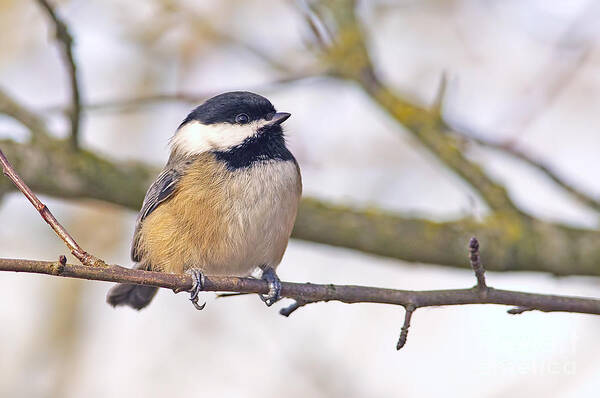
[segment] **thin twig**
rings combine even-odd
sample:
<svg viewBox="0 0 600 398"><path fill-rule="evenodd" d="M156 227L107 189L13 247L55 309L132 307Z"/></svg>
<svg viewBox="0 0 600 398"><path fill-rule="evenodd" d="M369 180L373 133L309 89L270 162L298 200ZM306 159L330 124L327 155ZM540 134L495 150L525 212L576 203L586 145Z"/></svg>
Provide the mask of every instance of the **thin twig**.
<svg viewBox="0 0 600 398"><path fill-rule="evenodd" d="M73 38L69 31L67 26L64 22L58 15L51 4L46 0L38 0L38 2L45 10L55 26L55 36L62 48L62 55L63 61L68 71L70 81L71 95L69 114L70 124L70 139L73 149L78 147L80 125L81 113L81 105L80 90L77 73L77 68L73 53Z"/></svg>
<svg viewBox="0 0 600 398"><path fill-rule="evenodd" d="M152 94L129 98L119 99L111 99L82 105L85 111L110 111L127 112L145 106L158 104L178 102L193 105L199 104L211 97L220 93L220 92L191 93L177 92L169 94ZM250 87L249 91L267 92L283 85L297 82L311 78L319 77L323 74L315 72L304 72L271 81L264 84L260 84L254 87ZM41 108L42 111L50 113L66 111L64 107L54 105Z"/></svg>
<svg viewBox="0 0 600 398"><path fill-rule="evenodd" d="M415 305L410 305L405 307L405 317L403 325L401 329L401 333L397 344L396 349L399 350L406 344L412 315L416 309Z"/></svg>
<svg viewBox="0 0 600 398"><path fill-rule="evenodd" d="M530 307L526 307L520 306L522 307L518 307L507 310L507 313L514 315L516 315L521 314L525 312L534 310L535 309Z"/></svg>
<svg viewBox="0 0 600 398"><path fill-rule="evenodd" d="M283 316L288 317L295 311L309 303L309 302L303 300L297 299L291 304L287 307L280 309L279 313Z"/></svg>
<svg viewBox="0 0 600 398"><path fill-rule="evenodd" d="M520 160L544 174L565 191L570 194L573 198L595 210L600 212L600 199L593 198L591 195L584 192L567 181L541 160L532 156L525 151L520 149L511 142L501 142L483 138L482 135L475 132L471 129L456 122L445 120L451 126L456 126L456 128L452 128L452 133L465 140L473 142L481 146L506 153L515 158Z"/></svg>
<svg viewBox="0 0 600 398"><path fill-rule="evenodd" d="M443 72L441 75L440 80L437 91L430 109L435 114L436 114L439 119L442 120L443 111L444 103L446 96L448 85L448 80L447 73Z"/></svg>
<svg viewBox="0 0 600 398"><path fill-rule="evenodd" d="M306 23L314 41L321 50L325 50L333 45L333 38L334 36L326 24L322 23L322 19L319 15L318 11L309 1L301 0L297 2L297 6L303 17Z"/></svg>
<svg viewBox="0 0 600 398"><path fill-rule="evenodd" d="M41 202L33 192L16 172L2 151L0 149L0 162L3 172L26 197L55 232L60 237L70 250L73 255L85 265L92 266L101 266L106 264L83 250L66 230L58 221L49 210L46 205Z"/></svg>
<svg viewBox="0 0 600 398"><path fill-rule="evenodd" d="M485 278L485 270L480 260L479 243L475 237L471 237L469 244L469 255L470 263L474 272L476 276L477 282L477 286L480 290L484 290L487 288Z"/></svg>

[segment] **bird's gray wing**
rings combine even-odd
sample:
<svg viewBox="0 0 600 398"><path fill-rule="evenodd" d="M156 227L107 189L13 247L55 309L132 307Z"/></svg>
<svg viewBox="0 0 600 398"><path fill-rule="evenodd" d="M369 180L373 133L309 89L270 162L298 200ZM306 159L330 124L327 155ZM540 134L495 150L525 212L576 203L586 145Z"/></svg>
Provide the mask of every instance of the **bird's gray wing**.
<svg viewBox="0 0 600 398"><path fill-rule="evenodd" d="M131 252L131 257L133 261L137 262L141 261L141 256L137 249L141 226L144 219L162 203L171 197L182 175L181 171L175 168L168 167L161 172L154 183L150 187L147 192L137 219Z"/></svg>

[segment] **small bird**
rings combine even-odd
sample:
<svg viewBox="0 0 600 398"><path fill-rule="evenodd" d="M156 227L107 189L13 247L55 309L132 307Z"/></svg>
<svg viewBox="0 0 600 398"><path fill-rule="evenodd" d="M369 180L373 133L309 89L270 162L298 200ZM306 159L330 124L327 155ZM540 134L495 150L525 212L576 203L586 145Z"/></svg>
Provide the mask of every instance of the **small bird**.
<svg viewBox="0 0 600 398"><path fill-rule="evenodd" d="M263 279L269 283L270 293L258 296L269 306L280 298L281 284L275 271L282 259L294 224L302 189L301 174L295 158L286 146L282 123L290 117L289 113L277 112L269 100L251 92L235 91L215 96L193 110L181 124L170 141L171 151L167 164L147 192L136 223L131 252L136 269L173 273L190 273L194 280L190 298L198 310L204 307L197 304L198 293L203 287L204 274L246 277L260 270ZM139 310L149 304L157 292L155 287L119 283L108 291L107 302L113 306L125 305Z"/></svg>

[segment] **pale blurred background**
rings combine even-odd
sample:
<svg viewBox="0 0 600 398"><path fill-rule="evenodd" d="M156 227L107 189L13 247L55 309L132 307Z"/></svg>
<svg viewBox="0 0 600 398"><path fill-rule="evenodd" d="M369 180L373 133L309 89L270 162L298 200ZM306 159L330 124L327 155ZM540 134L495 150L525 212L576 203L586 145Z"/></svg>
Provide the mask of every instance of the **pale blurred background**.
<svg viewBox="0 0 600 398"><path fill-rule="evenodd" d="M531 312L511 317L501 306L468 306L417 310L405 349L394 350L404 315L402 308L382 305L326 303L309 305L286 319L277 313L282 304L267 309L256 296L213 300L214 294L203 294L209 303L203 312L196 311L184 296L163 290L146 310L113 309L103 302L109 284L26 274L1 273L0 278L0 397L222 396L227 397L431 397L459 393L464 397L531 396L595 397L600 387L600 318L587 315ZM293 113L287 124L288 141L302 168L305 195L361 207L376 207L437 220L452 220L463 216L484 217L487 208L474 194L352 83L316 77L288 83L273 83L285 76L235 39L248 43L283 62L300 67L311 65L310 32L296 3L284 1L64 1L54 2L72 32L85 105L157 94L180 93L202 96L229 90L251 90L267 96L279 110ZM443 73L449 78L444 111L447 119L498 140L512 139L590 195L600 195L600 138L599 7L595 0L513 1L458 0L368 1L358 5L370 39L370 53L385 81L419 104L431 104ZM66 119L56 110L68 103L68 81L48 19L35 1L1 0L0 5L0 86L21 102L44 115L56 134L67 133ZM469 270L404 262L311 242L292 240L278 273L283 280L381 286L403 289L464 288L475 283ZM159 167L168 159L168 139L193 105L179 102L161 103L125 108L103 106L86 109L82 121L82 146L112 159L140 160ZM525 211L541 219L597 229L598 214L571 199L540 172L497 152L474 147L468 154L506 186L513 200ZM129 266L129 249L136 213L118 206L91 200L64 200L43 195L43 199L83 247L109 262ZM0 256L52 260L67 251L21 194L12 193L3 197L0 208ZM597 277L555 277L545 273L488 273L488 283L493 287L556 294L600 296ZM23 141L29 134L20 124L0 115L0 137ZM228 40L213 33L227 32Z"/></svg>

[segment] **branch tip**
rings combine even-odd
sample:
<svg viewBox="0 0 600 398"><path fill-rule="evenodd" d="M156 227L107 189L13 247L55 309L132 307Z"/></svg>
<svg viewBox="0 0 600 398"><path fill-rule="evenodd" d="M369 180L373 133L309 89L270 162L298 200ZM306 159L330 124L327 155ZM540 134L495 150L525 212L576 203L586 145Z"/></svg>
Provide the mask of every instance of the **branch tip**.
<svg viewBox="0 0 600 398"><path fill-rule="evenodd" d="M532 311L536 309L532 307L518 306L520 307L517 307L507 310L507 313L513 315L518 315L528 311Z"/></svg>
<svg viewBox="0 0 600 398"><path fill-rule="evenodd" d="M476 237L472 237L469 242L469 258L472 269L474 270L477 281L477 287L481 290L487 289L485 278L485 270L481 262L480 255L480 246L479 242Z"/></svg>
<svg viewBox="0 0 600 398"><path fill-rule="evenodd" d="M405 307L405 316L399 339L397 343L396 349L399 350L406 344L412 315L417 308L413 305L409 305Z"/></svg>
<svg viewBox="0 0 600 398"><path fill-rule="evenodd" d="M436 92L432 106L432 111L437 114L438 118L442 119L442 115L444 102L446 96L448 83L447 72L443 71L441 75L439 85Z"/></svg>
<svg viewBox="0 0 600 398"><path fill-rule="evenodd" d="M57 263L52 264L51 269L51 274L56 276L60 276L63 274L66 264L67 259L65 255L60 255Z"/></svg>
<svg viewBox="0 0 600 398"><path fill-rule="evenodd" d="M308 1L298 1L297 4L312 35L314 41L321 50L324 51L328 49L332 45L334 36L317 11Z"/></svg>
<svg viewBox="0 0 600 398"><path fill-rule="evenodd" d="M294 312L301 307L309 303L309 302L303 300L297 299L294 302L287 307L280 309L279 313L283 316L288 317Z"/></svg>

